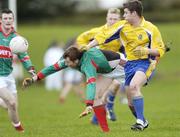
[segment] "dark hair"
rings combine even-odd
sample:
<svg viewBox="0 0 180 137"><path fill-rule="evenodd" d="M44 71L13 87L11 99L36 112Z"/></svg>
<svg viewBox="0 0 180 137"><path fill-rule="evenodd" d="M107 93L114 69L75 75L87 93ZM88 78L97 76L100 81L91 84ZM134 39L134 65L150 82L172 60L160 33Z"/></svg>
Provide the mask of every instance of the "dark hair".
<svg viewBox="0 0 180 137"><path fill-rule="evenodd" d="M76 47L72 46L73 47L69 47L65 52L63 55L63 57L64 59L68 57L70 57L68 58L72 61L74 61L78 59L79 59L79 61L82 56L83 52L81 51Z"/></svg>
<svg viewBox="0 0 180 137"><path fill-rule="evenodd" d="M129 9L129 10L132 14L133 11L137 11L136 12L141 18L143 10L142 2L138 0L130 0L130 1L124 4L123 5L124 10L125 8Z"/></svg>
<svg viewBox="0 0 180 137"><path fill-rule="evenodd" d="M13 14L13 16L14 16L13 12L9 9L3 9L2 11L1 9L0 16L1 19L2 15L3 14Z"/></svg>
<svg viewBox="0 0 180 137"><path fill-rule="evenodd" d="M1 12L1 14L5 13L9 14L12 13L13 15L13 12L9 9L3 9Z"/></svg>

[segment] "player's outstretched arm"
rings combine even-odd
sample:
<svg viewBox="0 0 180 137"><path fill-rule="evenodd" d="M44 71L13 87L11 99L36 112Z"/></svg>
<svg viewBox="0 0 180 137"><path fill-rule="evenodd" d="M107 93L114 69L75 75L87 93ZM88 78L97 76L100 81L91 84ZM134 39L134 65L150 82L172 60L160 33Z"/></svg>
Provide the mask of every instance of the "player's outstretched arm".
<svg viewBox="0 0 180 137"><path fill-rule="evenodd" d="M95 40L93 40L86 46L86 50L90 50L88 49L98 46L98 44L97 40L93 39Z"/></svg>

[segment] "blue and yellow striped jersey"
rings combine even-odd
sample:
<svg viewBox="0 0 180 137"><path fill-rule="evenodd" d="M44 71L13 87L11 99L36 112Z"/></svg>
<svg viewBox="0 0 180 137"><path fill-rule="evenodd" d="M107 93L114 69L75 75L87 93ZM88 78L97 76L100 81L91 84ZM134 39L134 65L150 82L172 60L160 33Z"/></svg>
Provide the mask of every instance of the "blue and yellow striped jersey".
<svg viewBox="0 0 180 137"><path fill-rule="evenodd" d="M100 31L101 33L101 31L103 27L104 26L100 27L97 27L84 32L84 33L81 34L77 37L76 42L78 46L79 47L83 47L88 45L90 41L92 41L93 40L95 35L97 35Z"/></svg>
<svg viewBox="0 0 180 137"><path fill-rule="evenodd" d="M146 55L139 58L138 57L133 55L133 50L137 47L139 46L146 47L153 49L157 49L159 51L160 57L162 57L165 51L164 43L163 43L161 35L157 27L143 18L142 19L140 26L136 27L133 26L126 21L120 21L114 25L119 25L119 27L115 26L115 28L118 28L112 35L110 31L110 33L105 34L102 32L100 33L96 36L98 43L108 43L117 39L121 39L120 40L125 49L125 53L128 60L132 60L145 59L150 58L150 56ZM100 37L102 38L104 36L103 40L98 38ZM152 60L154 57L151 56Z"/></svg>
<svg viewBox="0 0 180 137"><path fill-rule="evenodd" d="M113 35L116 30L118 29L119 25L119 23L117 23L112 26L103 25L103 26L96 28L94 28L90 30L85 32L78 36L77 40L77 44L80 46L86 46L90 41L94 39L98 39L99 47L101 49L106 50L110 50L116 52L118 52L121 46L121 44L119 40L120 39L115 39L105 44L104 41L104 39L108 38L107 36ZM99 35L97 34L101 33L104 35Z"/></svg>

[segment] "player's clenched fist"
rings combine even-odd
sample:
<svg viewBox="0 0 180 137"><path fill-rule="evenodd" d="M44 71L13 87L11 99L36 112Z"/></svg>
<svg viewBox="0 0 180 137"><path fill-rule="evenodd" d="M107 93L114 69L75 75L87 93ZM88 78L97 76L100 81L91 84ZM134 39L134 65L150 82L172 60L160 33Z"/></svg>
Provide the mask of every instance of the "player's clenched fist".
<svg viewBox="0 0 180 137"><path fill-rule="evenodd" d="M139 46L138 48L137 46L133 52L134 56L140 57L146 55L150 54L149 53L149 49L148 48Z"/></svg>

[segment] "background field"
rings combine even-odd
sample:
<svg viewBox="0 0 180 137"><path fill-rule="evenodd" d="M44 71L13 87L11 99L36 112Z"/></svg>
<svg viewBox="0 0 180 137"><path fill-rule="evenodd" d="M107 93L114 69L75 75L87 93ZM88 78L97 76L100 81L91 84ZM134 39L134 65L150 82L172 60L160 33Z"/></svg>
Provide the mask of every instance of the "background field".
<svg viewBox="0 0 180 137"><path fill-rule="evenodd" d="M150 123L150 127L142 133L130 131L130 125L134 123L135 121L130 112L127 106L119 103L119 95L116 99L115 110L119 121L113 122L109 121L109 125L111 132L106 135L106 134L101 133L99 128L90 124L89 120L91 116L81 119L78 118L79 113L84 109L84 106L72 92L64 105L58 103L58 92L46 92L43 83L35 84L24 92L19 86L19 104L20 102L19 110L21 119L26 130L24 134L18 134L12 127L7 116L7 112L1 109L0 112L0 137L77 137L99 137L103 136L116 137L179 137L180 135L180 85L179 87L180 79L180 60L179 62L180 48L179 44L180 42L180 24L176 23L170 24L157 24L161 32L165 42L172 41L173 43L171 52L167 53L161 60L156 72L156 75L147 87L143 89L145 100L145 114ZM19 26L19 33L27 37L31 45L29 49L31 58L38 70L43 67L42 57L48 44L52 39L56 39L66 41L71 37L75 36L84 31L92 27L93 26L50 26L46 25L36 26L38 25L31 26Z"/></svg>

